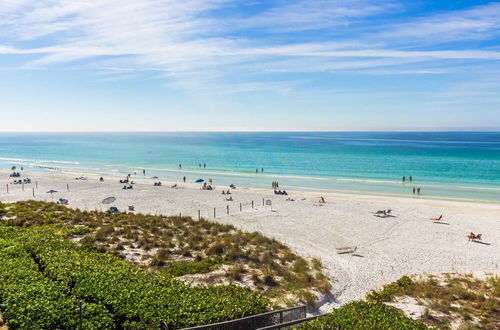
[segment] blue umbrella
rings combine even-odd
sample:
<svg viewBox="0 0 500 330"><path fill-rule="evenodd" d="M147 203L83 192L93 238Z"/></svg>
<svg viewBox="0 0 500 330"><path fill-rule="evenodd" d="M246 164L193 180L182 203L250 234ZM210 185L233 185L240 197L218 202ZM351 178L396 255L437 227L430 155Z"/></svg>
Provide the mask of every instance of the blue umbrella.
<svg viewBox="0 0 500 330"><path fill-rule="evenodd" d="M204 182L204 180L202 179L198 179L194 182L199 183Z"/></svg>

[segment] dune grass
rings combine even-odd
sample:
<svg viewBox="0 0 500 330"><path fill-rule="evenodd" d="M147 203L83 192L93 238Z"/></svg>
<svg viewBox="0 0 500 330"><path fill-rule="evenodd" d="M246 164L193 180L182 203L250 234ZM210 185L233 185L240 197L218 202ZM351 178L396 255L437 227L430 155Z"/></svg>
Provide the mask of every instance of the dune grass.
<svg viewBox="0 0 500 330"><path fill-rule="evenodd" d="M483 279L479 279L470 274L454 274L447 273L438 277L430 275L422 278L414 279L405 276L393 283L386 285L380 290L371 292L368 296L369 301L384 302L391 302L406 296L413 297L426 308L423 319L427 324L444 329L448 329L452 323L462 329L500 329L500 277L491 275Z"/></svg>
<svg viewBox="0 0 500 330"><path fill-rule="evenodd" d="M248 286L270 298L277 304L292 305L301 302L313 304L318 293L329 293L331 289L330 281L322 271L321 263L318 259L308 260L295 254L286 246L257 232L243 232L230 225L224 225L202 219L194 221L191 217L145 215L128 213L112 214L110 212L84 211L52 203L33 201L23 201L15 203L0 205L0 213L3 218L2 224L19 227L48 226L60 228L70 238L82 245L92 247L149 268L149 270L166 272L175 276L181 276L189 274L206 274L219 269L225 269L225 274L220 278L221 284L228 281L238 284Z"/></svg>

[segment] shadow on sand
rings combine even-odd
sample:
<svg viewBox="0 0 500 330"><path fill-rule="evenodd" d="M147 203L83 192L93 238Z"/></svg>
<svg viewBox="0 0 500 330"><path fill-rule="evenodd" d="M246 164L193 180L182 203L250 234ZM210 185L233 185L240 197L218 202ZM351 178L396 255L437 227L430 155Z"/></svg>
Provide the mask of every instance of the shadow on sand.
<svg viewBox="0 0 500 330"><path fill-rule="evenodd" d="M437 224L446 225L450 225L450 223L445 222L441 222L433 221L433 223Z"/></svg>
<svg viewBox="0 0 500 330"><path fill-rule="evenodd" d="M480 241L474 240L471 242L480 244L485 245L492 245L489 243L484 242Z"/></svg>

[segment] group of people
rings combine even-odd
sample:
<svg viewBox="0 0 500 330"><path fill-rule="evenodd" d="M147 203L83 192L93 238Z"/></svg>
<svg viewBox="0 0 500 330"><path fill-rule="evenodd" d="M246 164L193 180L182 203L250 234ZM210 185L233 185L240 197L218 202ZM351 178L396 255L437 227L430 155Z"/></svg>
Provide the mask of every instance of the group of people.
<svg viewBox="0 0 500 330"><path fill-rule="evenodd" d="M402 178L402 183L405 183L406 182L406 178L404 175ZM413 177L411 176L409 176L409 180L408 180L410 183L413 182Z"/></svg>
<svg viewBox="0 0 500 330"><path fill-rule="evenodd" d="M263 173L264 171L264 170L262 167L260 170L260 173ZM259 173L259 169L257 167L256 172L257 173Z"/></svg>
<svg viewBox="0 0 500 330"><path fill-rule="evenodd" d="M23 179L15 180L14 179L13 184L27 184L31 183L31 179L27 178Z"/></svg>
<svg viewBox="0 0 500 330"><path fill-rule="evenodd" d="M272 184L272 188L274 189L279 188L279 184L278 181L273 181Z"/></svg>
<svg viewBox="0 0 500 330"><path fill-rule="evenodd" d="M420 195L421 189L420 187L413 187L412 192L413 190L413 195ZM407 180L406 176L403 176L402 178L402 182L403 184L407 182ZM408 182L412 183L413 181L413 177L411 176L408 177Z"/></svg>
<svg viewBox="0 0 500 330"><path fill-rule="evenodd" d="M282 190L276 190L275 188L274 193L274 194L279 195L288 195L288 194L285 190L281 191Z"/></svg>
<svg viewBox="0 0 500 330"><path fill-rule="evenodd" d="M159 182L154 182L154 184L152 185L157 186L161 186L162 185L161 182L157 181Z"/></svg>
<svg viewBox="0 0 500 330"><path fill-rule="evenodd" d="M204 183L201 189L202 190L213 190L213 187L205 182Z"/></svg>
<svg viewBox="0 0 500 330"><path fill-rule="evenodd" d="M19 177L22 175L18 172L14 172L10 174L10 177Z"/></svg>

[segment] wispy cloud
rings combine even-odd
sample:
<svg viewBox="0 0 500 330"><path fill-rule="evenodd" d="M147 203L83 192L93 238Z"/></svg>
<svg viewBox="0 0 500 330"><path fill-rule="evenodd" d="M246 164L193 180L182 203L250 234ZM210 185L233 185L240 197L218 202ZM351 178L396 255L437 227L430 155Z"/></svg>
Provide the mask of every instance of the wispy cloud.
<svg viewBox="0 0 500 330"><path fill-rule="evenodd" d="M476 40L488 39L497 37L500 33L500 3L497 2L461 10L452 11L408 19L403 23L392 24L384 27L381 32L381 36L388 38L412 38L411 43L423 42L427 44L436 44L453 41Z"/></svg>
<svg viewBox="0 0 500 330"><path fill-rule="evenodd" d="M393 1L367 0L352 0L348 1L336 0L299 0L297 1L279 1L273 6L261 12L257 15L252 15L249 17L240 17L237 21L231 20L239 29L251 28L271 31L280 33L323 29L343 25L348 25L358 20L365 18L374 16L385 13L390 10L394 10L401 7Z"/></svg>
<svg viewBox="0 0 500 330"><path fill-rule="evenodd" d="M424 74L436 74L444 71L420 66L417 70L408 65L428 63L435 67L436 61L500 61L500 50L470 47L429 49L425 46L461 39L492 38L498 34L500 21L500 4L491 4L452 12L435 14L411 19L379 27L376 31L350 35L351 28L365 19L379 15L389 15L396 10L403 10L403 6L394 1L341 0L302 0L255 3L256 9L239 18L236 11L234 17L221 14L243 2L226 0L93 0L60 1L56 0L3 0L0 5L0 54L28 56L23 66L32 68L56 66L68 63L116 73L124 77L133 77L129 71L156 71L167 79L197 79L199 83L226 76L260 73L351 71L357 73L363 70L370 74L381 72L399 74L415 73ZM324 34L338 37L315 38L313 33L308 35L310 40L294 39L295 32L321 29ZM263 82L253 81L255 87ZM256 30L266 31L259 33L249 33Z"/></svg>

